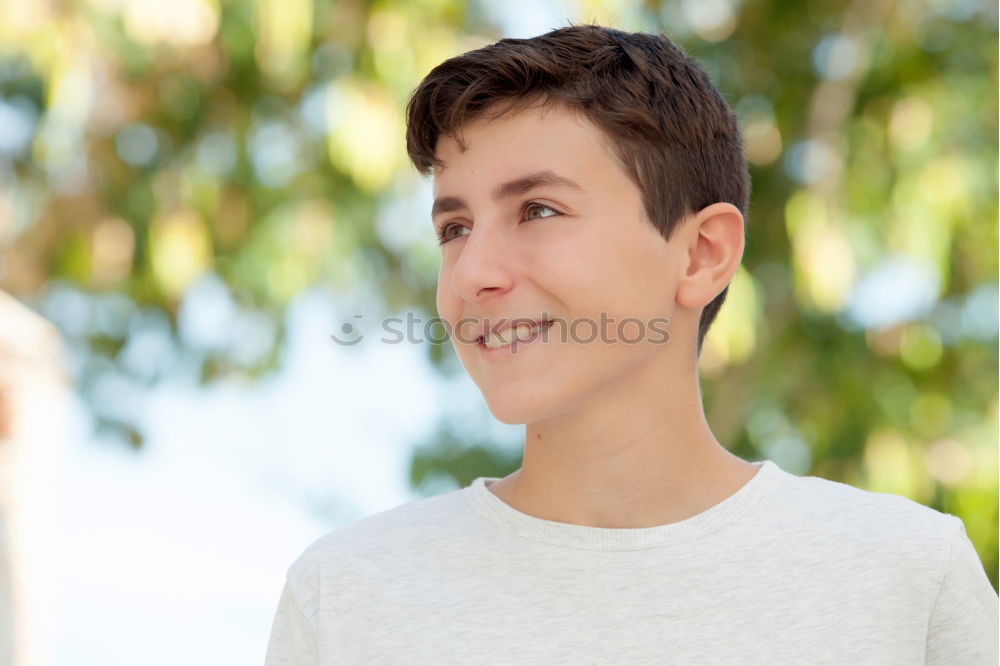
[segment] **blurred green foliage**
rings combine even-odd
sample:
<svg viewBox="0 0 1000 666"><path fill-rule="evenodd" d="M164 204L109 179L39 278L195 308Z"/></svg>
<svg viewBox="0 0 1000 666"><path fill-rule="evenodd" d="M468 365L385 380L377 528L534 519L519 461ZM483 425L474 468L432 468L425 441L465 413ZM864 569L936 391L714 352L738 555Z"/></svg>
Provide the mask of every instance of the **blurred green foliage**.
<svg viewBox="0 0 1000 666"><path fill-rule="evenodd" d="M517 22L517 4L439 0L260 0L88 1L29 3L0 2L0 277L1 285L60 325L72 350L77 380L101 424L141 447L139 417L122 398L183 367L203 381L236 374L257 377L280 365L285 307L304 289L318 287L340 295L362 287L378 295L385 313L408 309L433 315L437 249L421 198L421 181L405 161L402 108L421 76L446 57L492 42ZM628 29L665 32L702 61L743 122L754 185L746 256L701 361L708 418L720 440L748 459L772 458L788 470L902 495L962 517L997 585L997 17L995 4L973 0L863 0L805 3L787 0L623 2L564 2L569 12L558 24L596 21ZM480 437L482 423L457 417L415 452L412 478L416 487L437 476L465 484L477 475L506 475L520 460ZM185 295L197 287L214 300L219 336L185 329ZM444 374L460 371L447 345L425 346Z"/></svg>

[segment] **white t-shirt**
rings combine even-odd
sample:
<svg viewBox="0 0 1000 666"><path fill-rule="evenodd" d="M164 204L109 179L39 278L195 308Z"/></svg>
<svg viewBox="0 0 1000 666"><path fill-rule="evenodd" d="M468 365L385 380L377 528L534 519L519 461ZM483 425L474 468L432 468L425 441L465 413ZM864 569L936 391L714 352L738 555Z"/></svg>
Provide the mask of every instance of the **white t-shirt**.
<svg viewBox="0 0 1000 666"><path fill-rule="evenodd" d="M494 478L479 478L465 488L422 499L365 518L327 534L308 547L288 570L267 649L266 666L513 664L697 664L701 665L868 664L996 665L998 661L998 599L960 519L895 495L870 492L820 478L791 475L771 461L762 461L755 477L721 503L683 521L647 528L598 528L548 521L518 511L487 490Z"/></svg>

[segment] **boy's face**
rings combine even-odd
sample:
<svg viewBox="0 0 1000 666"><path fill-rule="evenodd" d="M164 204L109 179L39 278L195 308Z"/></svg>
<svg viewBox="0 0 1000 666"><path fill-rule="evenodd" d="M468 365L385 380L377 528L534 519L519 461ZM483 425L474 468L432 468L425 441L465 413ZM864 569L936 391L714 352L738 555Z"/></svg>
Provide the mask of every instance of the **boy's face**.
<svg viewBox="0 0 1000 666"><path fill-rule="evenodd" d="M677 243L665 241L646 218L640 192L610 151L602 132L580 116L559 107L534 107L492 120L476 120L463 127L464 153L453 139L444 136L437 145L437 156L445 165L435 171L435 228L444 231L437 296L438 313L448 324L459 360L484 395L492 414L504 423L534 423L569 411L603 395L624 397L644 372L653 372L653 359L679 351L667 339L665 320L672 317L681 249ZM494 351L477 340L487 319L490 327L514 320L538 321L544 318L562 320L533 341Z"/></svg>

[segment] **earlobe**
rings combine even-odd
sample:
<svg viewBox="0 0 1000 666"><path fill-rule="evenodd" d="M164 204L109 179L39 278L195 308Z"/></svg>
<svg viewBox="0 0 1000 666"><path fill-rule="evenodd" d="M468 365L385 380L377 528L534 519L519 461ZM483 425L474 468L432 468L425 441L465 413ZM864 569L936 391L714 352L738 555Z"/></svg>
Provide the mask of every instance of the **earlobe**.
<svg viewBox="0 0 1000 666"><path fill-rule="evenodd" d="M683 232L686 263L678 285L677 303L691 309L700 309L713 300L729 283L741 263L745 244L743 216L734 205L720 202L704 208L689 219Z"/></svg>

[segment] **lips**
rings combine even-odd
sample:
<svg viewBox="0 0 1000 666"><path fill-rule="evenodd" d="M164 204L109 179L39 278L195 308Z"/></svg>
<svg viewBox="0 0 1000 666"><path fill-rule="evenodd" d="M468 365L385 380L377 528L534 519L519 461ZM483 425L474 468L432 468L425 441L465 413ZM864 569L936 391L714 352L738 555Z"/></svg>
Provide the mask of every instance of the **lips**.
<svg viewBox="0 0 1000 666"><path fill-rule="evenodd" d="M498 333L504 333L506 337L507 330L508 331L516 326L522 326L526 324L531 327L540 326L543 328L552 324L552 321L548 319L531 319L523 318L517 319L502 320L503 325L489 330L490 335L495 335ZM479 342L486 343L486 330L484 327L479 333Z"/></svg>
<svg viewBox="0 0 1000 666"><path fill-rule="evenodd" d="M502 328L495 329L488 334L493 346L487 344L485 334L479 336L478 342L490 348L499 348L528 336L529 333L534 334L545 330L552 324L552 320L537 320L517 319L512 323L505 324Z"/></svg>

